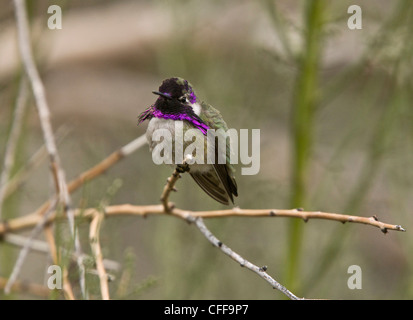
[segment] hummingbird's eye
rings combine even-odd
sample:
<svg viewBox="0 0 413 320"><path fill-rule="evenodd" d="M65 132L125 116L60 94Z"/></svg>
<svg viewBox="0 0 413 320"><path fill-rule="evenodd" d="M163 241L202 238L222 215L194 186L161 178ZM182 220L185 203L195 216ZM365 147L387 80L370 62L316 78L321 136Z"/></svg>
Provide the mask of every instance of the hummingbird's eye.
<svg viewBox="0 0 413 320"><path fill-rule="evenodd" d="M179 101L183 103L187 103L188 101L186 97L187 96L180 96L182 97L178 98L178 102Z"/></svg>

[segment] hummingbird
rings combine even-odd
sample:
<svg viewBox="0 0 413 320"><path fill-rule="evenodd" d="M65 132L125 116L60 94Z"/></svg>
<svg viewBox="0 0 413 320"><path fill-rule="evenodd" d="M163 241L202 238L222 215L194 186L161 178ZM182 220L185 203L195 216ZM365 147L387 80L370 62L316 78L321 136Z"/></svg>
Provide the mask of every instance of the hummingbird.
<svg viewBox="0 0 413 320"><path fill-rule="evenodd" d="M191 142L176 138L178 124L182 130L182 135L191 128L196 133L197 137L196 141L203 143L204 157L203 159L207 159L207 151L215 155L214 163L193 163L186 167L192 177L202 190L212 198L222 204L229 205L230 201L234 204L234 196L238 196L237 187L234 175L235 170L233 166L230 162L230 150L229 143L225 142L224 150L217 143L209 144L207 133L210 128L215 130L222 129L227 132L228 127L221 114L217 109L199 99L196 95L191 84L187 80L177 77L164 79L157 92L156 90L151 92L158 96L155 102L138 116L139 121L138 125L149 119L146 135L151 153L160 141L153 139L154 132L158 129L166 129L171 133L173 150L178 147L177 144L182 143L183 151ZM169 156L173 158L171 163L182 164L186 158L184 153L182 159L175 159L175 153L171 152ZM219 152L224 152L224 161L217 161Z"/></svg>

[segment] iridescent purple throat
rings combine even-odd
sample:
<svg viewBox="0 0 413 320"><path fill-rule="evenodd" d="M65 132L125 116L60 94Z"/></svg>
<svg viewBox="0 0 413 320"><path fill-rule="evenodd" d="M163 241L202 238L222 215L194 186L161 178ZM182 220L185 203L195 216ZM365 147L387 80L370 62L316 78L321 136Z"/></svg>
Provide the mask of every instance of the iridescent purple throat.
<svg viewBox="0 0 413 320"><path fill-rule="evenodd" d="M207 134L207 130L210 128L205 124L199 119L199 120L193 116L181 113L182 114L165 114L160 111L155 109L152 114L154 117L159 118L175 120L184 120L188 121L194 125L197 128L205 135Z"/></svg>

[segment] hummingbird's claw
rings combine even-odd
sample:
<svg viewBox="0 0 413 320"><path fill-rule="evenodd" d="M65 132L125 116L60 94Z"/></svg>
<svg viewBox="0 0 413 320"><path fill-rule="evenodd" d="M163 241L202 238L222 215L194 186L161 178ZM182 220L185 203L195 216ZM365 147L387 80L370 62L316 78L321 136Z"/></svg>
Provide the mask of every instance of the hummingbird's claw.
<svg viewBox="0 0 413 320"><path fill-rule="evenodd" d="M190 168L188 164L184 163L185 164L177 164L176 171L181 174L187 172L189 172Z"/></svg>

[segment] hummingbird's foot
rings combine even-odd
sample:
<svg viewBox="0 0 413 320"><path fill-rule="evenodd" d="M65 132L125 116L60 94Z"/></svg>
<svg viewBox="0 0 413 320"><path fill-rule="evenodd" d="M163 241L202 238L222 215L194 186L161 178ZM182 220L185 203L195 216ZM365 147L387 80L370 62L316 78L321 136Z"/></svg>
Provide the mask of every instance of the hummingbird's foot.
<svg viewBox="0 0 413 320"><path fill-rule="evenodd" d="M182 164L177 164L176 171L181 174L187 172L189 172L190 168L188 164L186 163Z"/></svg>

